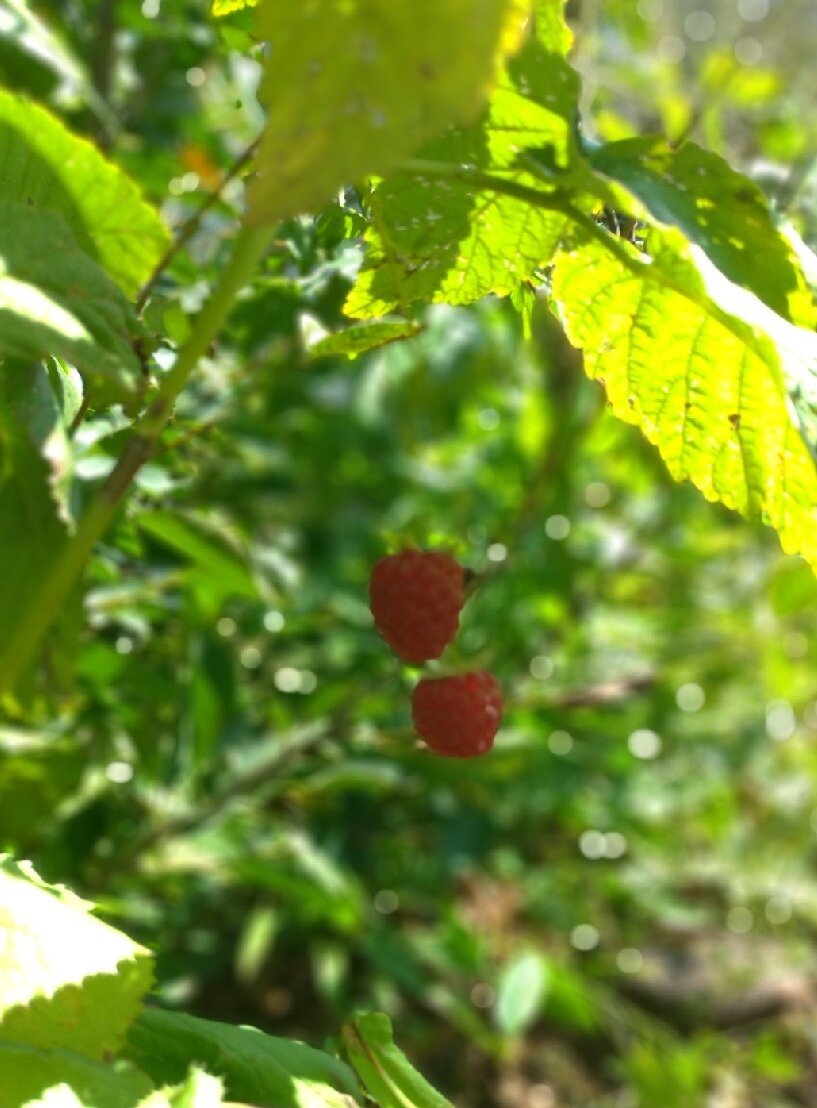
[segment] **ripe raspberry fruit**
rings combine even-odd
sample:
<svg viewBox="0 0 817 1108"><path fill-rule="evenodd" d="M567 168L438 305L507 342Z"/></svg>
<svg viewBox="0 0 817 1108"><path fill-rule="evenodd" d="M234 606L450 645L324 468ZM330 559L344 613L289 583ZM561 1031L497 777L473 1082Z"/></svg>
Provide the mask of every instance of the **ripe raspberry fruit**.
<svg viewBox="0 0 817 1108"><path fill-rule="evenodd" d="M444 756L465 758L481 755L490 750L501 721L503 703L501 687L493 675L485 671L474 671L462 675L439 678L422 678L415 688L412 697L412 715L415 729L433 751Z"/></svg>
<svg viewBox="0 0 817 1108"><path fill-rule="evenodd" d="M382 558L374 565L369 584L370 606L377 629L395 653L407 663L417 664L440 657L457 632L463 600L464 569L453 557L441 552L414 550L406 550Z"/></svg>

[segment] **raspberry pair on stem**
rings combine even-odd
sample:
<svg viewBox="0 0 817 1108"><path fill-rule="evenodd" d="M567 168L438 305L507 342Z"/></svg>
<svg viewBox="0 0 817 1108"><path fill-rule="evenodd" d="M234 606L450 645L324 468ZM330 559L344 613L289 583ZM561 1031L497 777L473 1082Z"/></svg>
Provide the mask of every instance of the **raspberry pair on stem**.
<svg viewBox="0 0 817 1108"><path fill-rule="evenodd" d="M383 557L374 565L369 584L370 606L378 631L395 653L406 662L417 665L440 657L458 631L460 614L465 598L465 570L454 558L443 552L410 549ZM485 754L492 746L502 715L502 692L496 679L488 671L472 671L461 674L420 680L412 693L412 716L415 729L431 749L444 756L465 758Z"/></svg>

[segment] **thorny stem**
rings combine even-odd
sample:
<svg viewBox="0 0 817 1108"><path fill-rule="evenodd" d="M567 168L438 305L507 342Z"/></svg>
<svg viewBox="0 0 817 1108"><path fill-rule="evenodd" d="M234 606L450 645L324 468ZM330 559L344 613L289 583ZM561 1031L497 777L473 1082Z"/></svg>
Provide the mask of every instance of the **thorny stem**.
<svg viewBox="0 0 817 1108"><path fill-rule="evenodd" d="M0 655L0 697L11 692L32 658L43 636L51 625L81 573L93 549L116 515L124 495L139 469L153 454L158 440L172 414L176 400L186 385L195 367L220 329L238 293L249 279L268 246L273 230L265 228L244 228L238 235L231 258L209 300L197 318L191 335L180 351L173 367L163 378L149 407L137 423L116 465L80 520L74 533L62 549L21 621L17 625Z"/></svg>

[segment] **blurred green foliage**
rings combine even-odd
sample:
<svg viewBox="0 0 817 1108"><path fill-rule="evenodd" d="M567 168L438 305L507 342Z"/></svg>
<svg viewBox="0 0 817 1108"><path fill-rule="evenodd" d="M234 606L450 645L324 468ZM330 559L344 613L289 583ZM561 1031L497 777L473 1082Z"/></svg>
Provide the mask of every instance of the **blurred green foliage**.
<svg viewBox="0 0 817 1108"><path fill-rule="evenodd" d="M100 902L108 919L158 952L159 993L167 1005L321 1044L360 1006L390 1012L407 1055L457 1105L509 1108L814 1104L813 965L815 928L817 582L802 561L780 555L776 539L670 481L651 446L609 415L541 299L426 309L422 334L351 361L310 347L342 323L340 308L362 259L352 203L283 225L274 251L183 400L162 452L143 469L125 514L91 565L87 633L69 668L59 659L29 713L0 730L0 844ZM20 22L0 34L0 77L102 144L178 227L254 137L261 122L250 12L211 19L207 0L44 0L29 10L8 0L0 8ZM703 142L757 179L811 247L817 242L814 93L817 18L810 2L582 3L572 4L588 119L605 139L657 130ZM506 687L507 718L492 756L467 764L432 758L411 736L407 698L416 673L400 667L374 633L365 598L369 567L387 548L402 541L448 545L487 578L466 608L456 661L490 665ZM159 285L150 306L166 360L223 261L242 186L233 182ZM74 500L79 508L117 455L125 422L116 413L88 416L74 434Z"/></svg>

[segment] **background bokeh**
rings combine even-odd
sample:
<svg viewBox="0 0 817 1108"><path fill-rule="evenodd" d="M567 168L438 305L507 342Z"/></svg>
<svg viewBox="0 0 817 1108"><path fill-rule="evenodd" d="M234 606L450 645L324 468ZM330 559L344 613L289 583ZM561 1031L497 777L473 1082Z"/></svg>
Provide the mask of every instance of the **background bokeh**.
<svg viewBox="0 0 817 1108"><path fill-rule="evenodd" d="M70 663L55 666L28 720L0 729L0 846L32 858L44 874L96 899L109 919L158 950L158 994L167 1005L330 1044L347 1014L361 1006L388 1010L408 1056L462 1108L664 1108L817 1105L817 753L817 582L802 561L782 556L775 538L672 482L639 433L614 421L548 312L545 289L467 309L429 308L419 337L352 360L310 357L310 344L341 323L341 303L362 256L353 214L337 206L282 226L274 251L183 401L163 452L142 470L126 514L93 561L87 618ZM3 0L0 4L0 81L47 104L128 170L176 228L196 209L260 128L251 12L213 21L203 0ZM817 10L811 0L585 0L570 5L588 134L605 139L653 130L707 144L757 180L807 243L817 245ZM467 607L454 664L489 665L506 687L507 718L493 754L469 764L433 758L412 738L408 706L416 671L402 669L373 631L365 597L371 562L399 542L447 545L487 579ZM221 266L242 196L234 181L160 285L146 317L171 335L155 355L161 365ZM126 419L92 413L77 431L74 497L80 503L113 463Z"/></svg>

